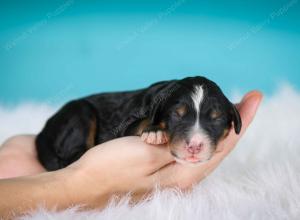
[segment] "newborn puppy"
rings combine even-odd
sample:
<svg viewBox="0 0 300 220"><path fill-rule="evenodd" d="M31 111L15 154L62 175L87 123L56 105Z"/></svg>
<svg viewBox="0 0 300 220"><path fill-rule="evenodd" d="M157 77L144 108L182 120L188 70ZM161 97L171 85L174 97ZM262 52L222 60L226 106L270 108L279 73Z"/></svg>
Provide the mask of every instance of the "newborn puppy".
<svg viewBox="0 0 300 220"><path fill-rule="evenodd" d="M79 159L84 152L96 145L118 137L134 135L141 136L142 140L152 145L167 144L176 160L181 162L198 163L209 160L216 148L218 142L226 136L233 124L236 134L240 132L242 126L240 116L236 108L224 95L219 87L213 82L203 77L198 76L185 78L181 80L162 81L154 84L144 89L134 91L98 94L69 102L64 106L52 117L48 120L45 126L36 139L36 143L39 160L47 170L54 170L62 168Z"/></svg>

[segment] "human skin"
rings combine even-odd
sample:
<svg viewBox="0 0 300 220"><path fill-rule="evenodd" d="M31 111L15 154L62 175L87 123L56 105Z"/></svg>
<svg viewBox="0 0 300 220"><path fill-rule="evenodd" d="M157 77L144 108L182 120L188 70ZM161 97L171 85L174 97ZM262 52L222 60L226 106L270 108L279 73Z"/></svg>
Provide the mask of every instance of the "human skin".
<svg viewBox="0 0 300 220"><path fill-rule="evenodd" d="M0 198L5 198L0 200L0 216L10 218L13 211L16 216L27 213L42 205L48 209L56 208L63 209L75 205L84 204L85 209L105 207L112 195L122 195L131 191L134 201L153 190L158 184L161 188L176 187L180 189L188 189L211 173L234 147L242 136L251 122L262 99L262 94L256 91L245 94L243 100L237 106L241 116L243 126L240 134L236 135L233 128L227 137L218 144L216 152L208 162L194 166L183 165L174 162L174 158L170 155L169 150L165 145L155 146L146 144L138 137L123 137L104 143L89 150L77 161L63 169L47 173L37 160L34 144L34 136L17 136L6 141L0 149L0 178L7 178L0 180Z"/></svg>

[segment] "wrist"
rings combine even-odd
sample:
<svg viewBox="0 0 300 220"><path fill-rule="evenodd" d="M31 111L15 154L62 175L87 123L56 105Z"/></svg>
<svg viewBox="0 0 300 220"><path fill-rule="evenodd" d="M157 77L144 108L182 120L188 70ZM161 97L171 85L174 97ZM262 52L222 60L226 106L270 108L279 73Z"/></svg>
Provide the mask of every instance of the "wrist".
<svg viewBox="0 0 300 220"><path fill-rule="evenodd" d="M88 208L97 208L105 206L109 199L110 195L110 189L104 178L101 181L98 177L97 180L94 175L86 170L79 166L69 166L61 170L56 173L57 178L63 185L67 200L70 201L70 205L82 205ZM99 174L96 175L99 176Z"/></svg>

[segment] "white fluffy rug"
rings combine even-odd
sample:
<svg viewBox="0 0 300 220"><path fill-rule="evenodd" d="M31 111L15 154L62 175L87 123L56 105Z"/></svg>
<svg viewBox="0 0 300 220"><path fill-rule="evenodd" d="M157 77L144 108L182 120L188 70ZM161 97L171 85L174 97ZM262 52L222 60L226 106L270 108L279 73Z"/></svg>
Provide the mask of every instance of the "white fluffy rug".
<svg viewBox="0 0 300 220"><path fill-rule="evenodd" d="M157 192L150 201L143 202L133 207L129 206L125 198L120 204L112 204L102 211L83 212L79 213L74 208L60 212L52 212L40 210L31 216L24 217L23 219L70 219L74 220L81 219L120 219L124 220L129 219L160 219L164 220L183 219L207 219L212 220L233 219L300 219L300 93L288 86L283 86L278 92L271 97L266 97L255 120L241 142L231 154L219 167L215 172L197 186L192 193L185 195L173 190ZM54 108L39 104L26 104L13 109L4 108L0 106L0 143L9 136L20 133L35 133L40 129L46 118L53 113Z"/></svg>

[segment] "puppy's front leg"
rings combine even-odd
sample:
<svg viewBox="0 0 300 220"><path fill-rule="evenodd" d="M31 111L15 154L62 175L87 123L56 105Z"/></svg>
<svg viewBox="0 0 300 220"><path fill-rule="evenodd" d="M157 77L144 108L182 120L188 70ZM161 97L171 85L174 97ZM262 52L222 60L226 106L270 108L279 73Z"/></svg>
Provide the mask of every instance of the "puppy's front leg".
<svg viewBox="0 0 300 220"><path fill-rule="evenodd" d="M144 129L142 133L141 138L145 143L156 145L165 144L168 142L168 137L166 131L162 130L159 126L151 126L149 127Z"/></svg>

